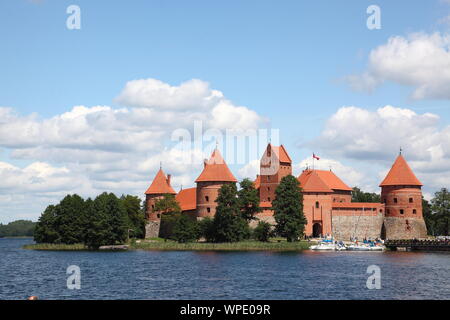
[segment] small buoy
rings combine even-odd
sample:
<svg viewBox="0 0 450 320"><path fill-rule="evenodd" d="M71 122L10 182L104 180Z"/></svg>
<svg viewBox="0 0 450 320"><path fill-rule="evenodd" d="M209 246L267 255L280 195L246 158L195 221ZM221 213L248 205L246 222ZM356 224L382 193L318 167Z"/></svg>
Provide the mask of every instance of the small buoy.
<svg viewBox="0 0 450 320"><path fill-rule="evenodd" d="M26 299L28 300L38 300L38 297L36 296L31 296Z"/></svg>

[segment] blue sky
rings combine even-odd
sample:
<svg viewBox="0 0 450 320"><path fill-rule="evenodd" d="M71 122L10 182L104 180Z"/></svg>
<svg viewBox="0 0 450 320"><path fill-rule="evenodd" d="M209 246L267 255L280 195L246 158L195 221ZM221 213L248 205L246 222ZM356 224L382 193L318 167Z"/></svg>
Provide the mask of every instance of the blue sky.
<svg viewBox="0 0 450 320"><path fill-rule="evenodd" d="M418 117L428 112L440 117L426 128L440 135L425 148L443 149L435 171L448 172L441 164L448 154L445 138L450 118L450 99L431 94L421 98L411 98L415 87L398 71L381 70L374 76L385 81L370 92L352 90L345 77L355 74L362 74L368 69L370 53L396 36L406 39L417 31L428 37L438 32L442 37L448 36L449 26L442 20L450 14L450 5L443 0L431 1L204 1L107 1L16 0L0 2L0 35L2 46L0 53L0 107L10 107L19 125L32 114L41 122L69 111L75 106L109 106L113 109L134 107L118 103L117 99L127 82L140 79L156 79L173 87L195 78L209 83L210 88L221 91L234 106L243 106L270 120L259 126L280 129L281 141L288 149L295 163L300 163L314 151L325 158L356 170L370 179L359 183L376 191L378 175L388 169L397 154L375 158L368 153L358 157L330 148L330 141L324 142L321 138L329 120L344 106L354 106L373 113L387 105L414 111ZM83 182L68 191L90 195L99 189L85 186L96 179L102 170L91 169L100 162L89 161L90 168L74 167L61 157L15 153L25 147L0 141L0 161L21 170L36 162L45 163L54 168L64 168L82 178ZM43 175L42 187L36 191L36 204L28 213L25 203L0 183L3 205L0 204L0 221L10 221L17 217L36 218L48 202L56 199L61 195L45 188L47 176ZM431 188L425 190L430 194L443 182L426 174L426 158L421 158L419 150L407 150ZM76 3L81 9L81 30L66 29L66 7ZM366 25L368 6L373 4L381 7L381 30L369 30ZM414 145L414 141L395 141L395 137L386 137L397 149L401 144ZM115 186L110 189L116 192L135 192L136 188ZM121 177L105 179L121 184ZM437 47L448 52L448 42ZM152 168L143 180L151 178L154 168ZM440 85L450 84L443 75ZM23 192L34 192L24 187ZM426 84L427 79L416 80ZM431 160L435 151L429 151ZM40 143L48 145L44 138Z"/></svg>

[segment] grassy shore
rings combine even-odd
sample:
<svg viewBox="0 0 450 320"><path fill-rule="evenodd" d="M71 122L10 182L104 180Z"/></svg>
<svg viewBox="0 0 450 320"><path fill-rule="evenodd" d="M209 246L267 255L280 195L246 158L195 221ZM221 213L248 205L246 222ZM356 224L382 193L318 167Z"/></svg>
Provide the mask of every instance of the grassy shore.
<svg viewBox="0 0 450 320"><path fill-rule="evenodd" d="M165 241L161 239L154 239L149 241L142 240L139 242L132 242L128 245L130 250L147 250L170 251L300 251L308 248L312 244L306 241L292 242L287 242L286 240L276 239L272 239L268 242L252 241L252 240L233 243L208 243L204 242L180 243L173 241ZM34 244L30 245L26 245L22 248L36 250L73 251L88 250L84 245L80 244L69 245L57 244Z"/></svg>

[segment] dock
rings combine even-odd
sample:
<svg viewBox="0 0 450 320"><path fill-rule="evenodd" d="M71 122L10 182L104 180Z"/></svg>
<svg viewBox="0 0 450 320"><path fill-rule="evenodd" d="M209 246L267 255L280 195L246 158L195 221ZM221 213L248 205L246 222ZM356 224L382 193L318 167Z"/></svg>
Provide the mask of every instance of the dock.
<svg viewBox="0 0 450 320"><path fill-rule="evenodd" d="M395 251L399 250L404 251L450 251L450 240L444 240L446 241L438 240L416 240L386 240L384 244L388 249Z"/></svg>

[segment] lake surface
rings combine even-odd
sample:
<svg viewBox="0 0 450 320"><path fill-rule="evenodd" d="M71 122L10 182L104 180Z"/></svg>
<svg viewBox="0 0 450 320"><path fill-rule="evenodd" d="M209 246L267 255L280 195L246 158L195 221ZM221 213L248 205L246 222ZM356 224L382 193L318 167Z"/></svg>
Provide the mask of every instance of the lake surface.
<svg viewBox="0 0 450 320"><path fill-rule="evenodd" d="M32 243L32 239L0 239L0 299L24 299L32 294L44 299L254 299L450 299L450 253L381 252L316 252L306 251L298 253L256 252L173 252L147 251L109 252L59 252L24 250L21 245ZM81 290L71 290L67 288L67 268L71 265L78 265L81 271ZM367 267L375 264L381 269L381 289L367 289L366 283L368 276Z"/></svg>

